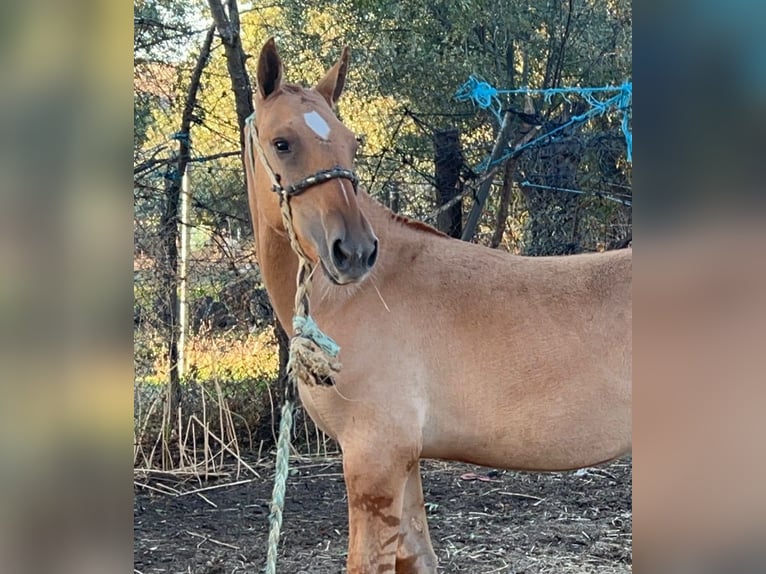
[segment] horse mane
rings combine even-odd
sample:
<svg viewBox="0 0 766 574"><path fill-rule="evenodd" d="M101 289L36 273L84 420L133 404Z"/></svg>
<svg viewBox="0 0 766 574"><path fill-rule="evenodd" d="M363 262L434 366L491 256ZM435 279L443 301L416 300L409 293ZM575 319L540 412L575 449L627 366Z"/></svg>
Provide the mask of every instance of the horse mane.
<svg viewBox="0 0 766 574"><path fill-rule="evenodd" d="M405 226L424 232L433 234L441 237L445 237L449 238L450 236L438 230L430 225L393 212L391 210L390 215L393 220Z"/></svg>
<svg viewBox="0 0 766 574"><path fill-rule="evenodd" d="M303 87L297 84L289 83L284 83L279 87L286 92L296 94L300 93L304 91Z"/></svg>

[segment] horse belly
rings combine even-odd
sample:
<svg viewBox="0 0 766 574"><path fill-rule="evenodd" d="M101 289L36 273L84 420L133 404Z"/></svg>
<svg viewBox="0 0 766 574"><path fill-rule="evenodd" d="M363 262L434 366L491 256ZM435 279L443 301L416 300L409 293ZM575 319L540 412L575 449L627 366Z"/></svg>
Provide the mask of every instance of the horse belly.
<svg viewBox="0 0 766 574"><path fill-rule="evenodd" d="M493 467L521 470L566 470L590 466L619 457L630 450L631 432L630 380L625 380L606 384L584 385L581 379L568 382L557 391L543 392L538 388L520 386L515 393L510 385L493 393L444 393L433 403L431 423L425 434L423 457L457 460Z"/></svg>

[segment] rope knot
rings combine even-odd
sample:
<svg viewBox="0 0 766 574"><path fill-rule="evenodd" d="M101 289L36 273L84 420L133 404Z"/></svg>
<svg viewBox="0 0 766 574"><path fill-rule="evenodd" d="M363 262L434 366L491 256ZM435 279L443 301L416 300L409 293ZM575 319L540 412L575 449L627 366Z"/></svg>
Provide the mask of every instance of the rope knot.
<svg viewBox="0 0 766 574"><path fill-rule="evenodd" d="M334 376L340 371L341 365L336 359L341 349L333 339L321 331L311 316L294 316L293 321L294 336L290 340L290 356L287 368L289 377L296 382L311 385L317 385L330 386L334 384Z"/></svg>
<svg viewBox="0 0 766 574"><path fill-rule="evenodd" d="M459 101L463 101L470 100L484 109L486 109L493 105L494 101L498 95L498 90L486 82L480 80L474 76L470 76L468 80L456 91L455 98Z"/></svg>

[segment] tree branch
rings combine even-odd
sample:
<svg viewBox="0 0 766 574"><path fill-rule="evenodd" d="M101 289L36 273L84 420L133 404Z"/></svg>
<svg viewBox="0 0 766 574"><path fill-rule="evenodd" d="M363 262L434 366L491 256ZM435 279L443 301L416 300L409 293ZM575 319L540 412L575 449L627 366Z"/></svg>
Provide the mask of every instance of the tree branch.
<svg viewBox="0 0 766 574"><path fill-rule="evenodd" d="M241 155L241 152L237 150L238 151L232 151L222 152L205 156L194 157L189 159L189 163L199 163L216 160L217 159L232 157Z"/></svg>
<svg viewBox="0 0 766 574"><path fill-rule="evenodd" d="M564 32L561 43L558 59L553 78L553 87L559 85L564 61L565 48L569 38L572 18L573 6L573 0L568 0L568 13Z"/></svg>
<svg viewBox="0 0 766 574"><path fill-rule="evenodd" d="M475 202L472 208L465 225L461 239L465 241L469 241L473 238L485 201L486 201L493 178L488 176L482 183L477 192ZM492 169L493 164L498 160L505 149L510 136L511 119L511 114L506 112L491 155L488 164L488 171Z"/></svg>
<svg viewBox="0 0 766 574"><path fill-rule="evenodd" d="M179 210L182 178L189 160L191 143L189 134L202 73L208 61L215 29L211 26L204 40L192 75L184 104L179 132L177 136L179 148L175 173L171 175L172 169L168 161L167 184L165 192L166 198L160 224L160 236L163 243L166 258L162 280L163 292L166 296L163 315L167 318L169 361L169 382L168 393L171 422L175 420L177 407L181 398L180 375L178 361L180 356L181 326L179 320L178 297L178 260ZM174 424L169 424L167 428L174 428Z"/></svg>
<svg viewBox="0 0 766 574"><path fill-rule="evenodd" d="M242 45L239 30L239 14L236 0L226 0L229 13L228 18L225 13L223 4L221 0L208 0L212 16L225 49L228 70L235 99L235 103L238 122L240 149L244 151L244 128L246 118L253 113L252 90L246 68L245 62L247 58Z"/></svg>
<svg viewBox="0 0 766 574"><path fill-rule="evenodd" d="M238 35L240 30L240 21L238 8L236 0L227 0L227 4L229 15L230 27L233 33Z"/></svg>

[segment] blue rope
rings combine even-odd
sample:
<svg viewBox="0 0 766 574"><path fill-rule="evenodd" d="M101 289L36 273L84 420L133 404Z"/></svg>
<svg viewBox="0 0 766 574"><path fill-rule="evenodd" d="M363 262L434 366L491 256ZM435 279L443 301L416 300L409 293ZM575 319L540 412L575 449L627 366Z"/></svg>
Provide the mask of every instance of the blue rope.
<svg viewBox="0 0 766 574"><path fill-rule="evenodd" d="M535 94L542 95L548 104L554 95L559 95L569 102L569 95L580 96L591 106L589 110L577 116L572 117L569 121L521 146L509 151L491 165L486 159L476 168L483 171L506 160L510 156L530 147L537 145L542 141L571 126L582 123L592 118L606 114L611 108L622 114L621 128L626 141L628 163L632 163L632 133L629 126L629 112L632 106L632 82L626 82L619 86L609 86L588 88L576 87L541 89L531 89L525 88L509 90L500 90L472 75L456 92L454 97L458 101L470 101L482 108L490 110L501 122L502 105L498 95L503 94ZM615 95L604 100L598 99L594 94L612 93L617 91Z"/></svg>
<svg viewBox="0 0 766 574"><path fill-rule="evenodd" d="M632 206L632 200L627 196L623 199L607 192L595 191L586 191L567 188L557 187L539 184L535 184L528 181L522 181L519 185L523 187L530 187L576 194L587 195L594 195L628 206Z"/></svg>
<svg viewBox="0 0 766 574"><path fill-rule="evenodd" d="M611 92L625 92L632 93L632 82L626 82L619 86L591 87L593 88L573 87L538 89L523 88L508 90L499 90L473 75L456 91L455 98L459 101L465 101L472 100L481 107L487 109L493 102L499 102L497 95L502 94L533 94L544 95L548 104L553 95L564 95L574 94L585 97L596 93Z"/></svg>
<svg viewBox="0 0 766 574"><path fill-rule="evenodd" d="M302 336L311 340L315 343L325 352L333 358L337 357L340 351L340 346L330 337L320 330L318 326L311 316L304 317L298 316L294 316L292 321L294 331L296 336Z"/></svg>
<svg viewBox="0 0 766 574"><path fill-rule="evenodd" d="M486 82L480 81L476 76L470 76L467 82L458 89L454 96L457 101L471 101L478 105L484 109L490 109L495 115L500 122L501 120L500 110L502 105L498 97L498 90Z"/></svg>

